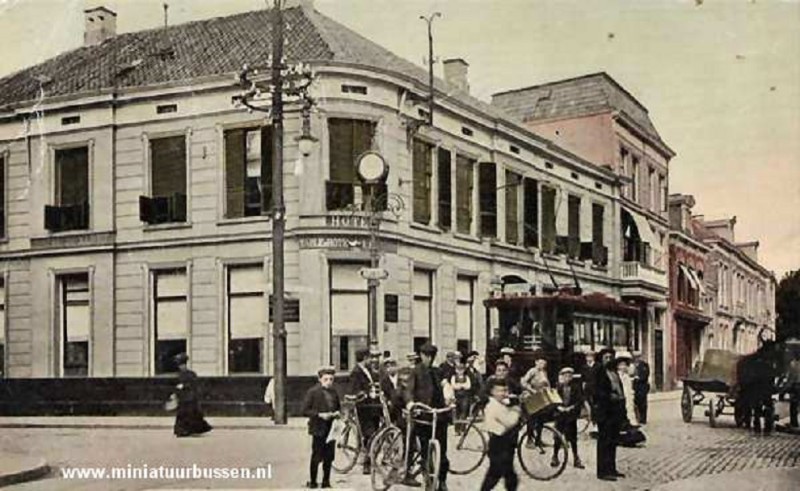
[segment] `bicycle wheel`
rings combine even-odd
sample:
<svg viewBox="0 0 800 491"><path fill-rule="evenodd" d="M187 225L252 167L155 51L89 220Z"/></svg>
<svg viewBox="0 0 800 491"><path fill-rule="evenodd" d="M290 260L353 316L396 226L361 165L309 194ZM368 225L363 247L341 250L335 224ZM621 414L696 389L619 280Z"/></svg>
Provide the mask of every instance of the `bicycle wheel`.
<svg viewBox="0 0 800 491"><path fill-rule="evenodd" d="M568 450L567 443L563 435L554 428L548 425L543 425L541 432L540 442L535 442L533 436L524 430L520 437L517 450L519 461L524 471L533 479L545 481L557 478L565 469L568 459Z"/></svg>
<svg viewBox="0 0 800 491"><path fill-rule="evenodd" d="M383 491L387 490L402 477L405 468L404 455L404 435L401 429L394 426L387 426L373 437L370 447L371 471L371 479L372 489L376 491Z"/></svg>
<svg viewBox="0 0 800 491"><path fill-rule="evenodd" d="M352 419L348 419L341 435L336 444L336 452L332 466L338 473L347 473L351 471L358 461L358 457L361 451L361 435L357 423Z"/></svg>
<svg viewBox="0 0 800 491"><path fill-rule="evenodd" d="M441 450L439 442L433 438L429 441L428 450L428 455L423 467L425 488L426 491L438 491L439 481L439 472L441 464Z"/></svg>
<svg viewBox="0 0 800 491"><path fill-rule="evenodd" d="M469 474L480 466L486 457L487 447L486 437L480 429L472 423L468 423L466 427L460 434L456 434L454 426L448 429L448 449L450 465L449 472L453 474L460 475Z"/></svg>
<svg viewBox="0 0 800 491"><path fill-rule="evenodd" d="M577 422L577 430L579 434L583 433L587 431L591 425L591 410L588 405L584 405L581 412L580 417Z"/></svg>

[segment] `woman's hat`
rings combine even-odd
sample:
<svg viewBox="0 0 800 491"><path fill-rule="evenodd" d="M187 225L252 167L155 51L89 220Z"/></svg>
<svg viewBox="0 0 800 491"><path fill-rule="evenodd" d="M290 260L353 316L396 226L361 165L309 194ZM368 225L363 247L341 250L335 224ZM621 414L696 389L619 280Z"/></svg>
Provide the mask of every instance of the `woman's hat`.
<svg viewBox="0 0 800 491"><path fill-rule="evenodd" d="M180 353L174 357L175 362L180 365L186 363L189 359L188 355L185 353Z"/></svg>
<svg viewBox="0 0 800 491"><path fill-rule="evenodd" d="M615 361L621 361L630 362L633 358L629 351L621 351L617 352L615 357Z"/></svg>

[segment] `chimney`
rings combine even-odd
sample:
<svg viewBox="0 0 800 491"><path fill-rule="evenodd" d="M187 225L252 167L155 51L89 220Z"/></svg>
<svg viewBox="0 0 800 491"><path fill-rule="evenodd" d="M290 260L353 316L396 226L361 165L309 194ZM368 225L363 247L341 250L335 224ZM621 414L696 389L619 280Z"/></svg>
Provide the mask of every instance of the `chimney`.
<svg viewBox="0 0 800 491"><path fill-rule="evenodd" d="M116 36L116 13L105 7L101 6L90 9L84 11L85 21L84 46L91 46L98 45L110 38Z"/></svg>
<svg viewBox="0 0 800 491"><path fill-rule="evenodd" d="M448 59L443 61L444 71L444 75L446 82L465 92L469 93L468 72L468 63L459 57L454 59Z"/></svg>
<svg viewBox="0 0 800 491"><path fill-rule="evenodd" d="M314 0L284 0L282 7L285 8L289 8L300 7L314 10Z"/></svg>

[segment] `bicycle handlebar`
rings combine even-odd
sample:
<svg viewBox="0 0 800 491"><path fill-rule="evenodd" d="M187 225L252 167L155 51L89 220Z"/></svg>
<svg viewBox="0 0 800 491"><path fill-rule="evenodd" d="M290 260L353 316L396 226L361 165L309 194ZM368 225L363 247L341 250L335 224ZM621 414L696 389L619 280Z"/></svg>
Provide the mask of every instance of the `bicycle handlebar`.
<svg viewBox="0 0 800 491"><path fill-rule="evenodd" d="M350 402L358 402L362 401L367 398L367 397L366 393L362 392L359 393L354 395L350 395L348 394L344 396L345 401Z"/></svg>
<svg viewBox="0 0 800 491"><path fill-rule="evenodd" d="M413 402L411 406L410 411L418 410L419 411L434 414L440 414L452 411L455 407L455 405L449 405L444 408L434 408L423 403L419 402Z"/></svg>

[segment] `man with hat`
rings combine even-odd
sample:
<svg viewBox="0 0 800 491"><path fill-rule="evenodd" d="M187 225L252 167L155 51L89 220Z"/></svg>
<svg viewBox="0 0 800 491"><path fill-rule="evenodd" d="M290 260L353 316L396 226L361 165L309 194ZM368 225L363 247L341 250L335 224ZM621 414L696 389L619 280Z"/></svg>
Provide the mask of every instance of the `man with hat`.
<svg viewBox="0 0 800 491"><path fill-rule="evenodd" d="M470 378L473 389L475 394L479 394L483 392L484 378L484 369L479 368L480 358L479 352L473 350L468 353L466 359L467 374Z"/></svg>
<svg viewBox="0 0 800 491"><path fill-rule="evenodd" d="M401 411L404 406L403 396L400 377L398 371L399 369L396 361L390 357L383 360L383 368L380 381L381 389L386 400L390 406L389 410L391 418L395 423L399 422Z"/></svg>
<svg viewBox="0 0 800 491"><path fill-rule="evenodd" d="M577 421L580 416L581 410L585 401L581 381L573 378L574 369L570 367L560 369L557 390L563 402L557 409L556 420L556 429L564 435L572 450L574 467L581 469L585 468L578 455L577 434ZM560 440L556 440L551 466L558 467L560 463L557 456L560 449Z"/></svg>
<svg viewBox="0 0 800 491"><path fill-rule="evenodd" d="M460 362L461 358L461 353L456 351L447 352L445 361L439 366L442 376L444 380L450 380L455 373L456 367Z"/></svg>
<svg viewBox="0 0 800 491"><path fill-rule="evenodd" d="M513 357L515 353L514 349L510 347L503 347L500 351L501 358L507 365L509 370L509 374L512 375L515 373L515 368L513 364Z"/></svg>
<svg viewBox="0 0 800 491"><path fill-rule="evenodd" d="M309 468L310 472L310 481L306 484L308 488L317 488L318 467L321 462L323 470L322 488L331 488L330 479L332 463L335 456L335 441L327 441L334 420L339 416L340 403L338 395L333 386L335 371L334 367L323 367L318 370L319 382L306 393L303 403L303 414L308 418L308 432L312 439L312 449Z"/></svg>
<svg viewBox="0 0 800 491"><path fill-rule="evenodd" d="M594 412L598 427L597 456L597 477L602 480L613 481L625 476L616 469L616 451L622 426L626 418L625 397L621 381L616 369L613 350L607 348L600 351L598 356L602 362L598 367L596 374L595 401Z"/></svg>
<svg viewBox="0 0 800 491"><path fill-rule="evenodd" d="M410 352L406 356L407 365L412 368L416 366L420 361L420 357L418 353L414 352Z"/></svg>
<svg viewBox="0 0 800 491"><path fill-rule="evenodd" d="M444 388L448 383L443 377L440 370L433 365L438 350L436 346L426 343L419 350L421 360L414 368L413 372L408 381L405 398L409 410L414 402L419 402L434 408L444 408L447 404L444 395ZM425 425L414 425L414 436L419 438L421 452L426 456L431 438L437 438L441 451L441 462L439 476L439 491L447 490L446 480L449 469L449 462L447 454L447 428L449 421L449 415L440 415L437 425L437 434L432 436L432 427ZM407 486L420 487L419 483L410 476L402 483ZM408 467L413 461L411 451L409 453Z"/></svg>
<svg viewBox="0 0 800 491"><path fill-rule="evenodd" d="M371 368L372 361L371 352L367 347L356 350L356 365L350 373L350 394L358 396L363 395L367 397L357 404L357 412L365 447L379 427L381 412L380 403L376 396L375 390L379 383L378 376ZM369 456L366 456L363 462L363 474L370 474L370 465Z"/></svg>
<svg viewBox="0 0 800 491"><path fill-rule="evenodd" d="M590 410L590 416L592 425L594 426L595 422L593 411L591 411L594 401L594 394L596 382L597 364L595 360L595 353L590 350L584 353L585 364L580 369L580 374L583 384L583 389L586 402Z"/></svg>

